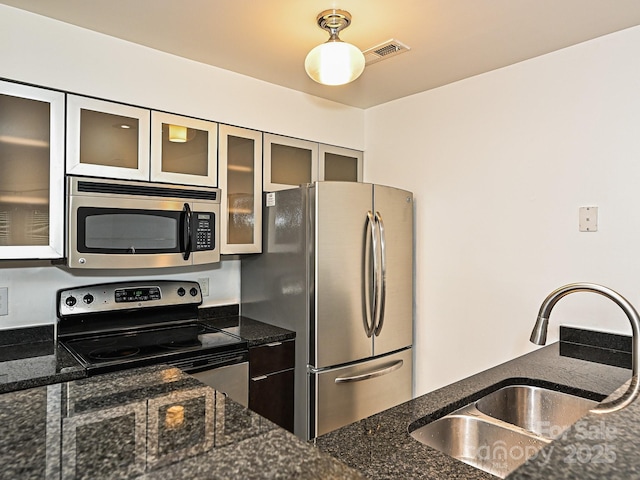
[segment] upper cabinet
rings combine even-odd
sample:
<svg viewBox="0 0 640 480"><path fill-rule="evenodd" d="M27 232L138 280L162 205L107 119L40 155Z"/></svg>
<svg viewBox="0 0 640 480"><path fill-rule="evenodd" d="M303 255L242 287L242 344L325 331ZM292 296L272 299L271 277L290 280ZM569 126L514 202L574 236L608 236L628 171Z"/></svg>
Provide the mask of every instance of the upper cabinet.
<svg viewBox="0 0 640 480"><path fill-rule="evenodd" d="M145 109L94 99L72 95L67 95L67 173L71 174L135 180L149 180L149 153L150 111Z"/></svg>
<svg viewBox="0 0 640 480"><path fill-rule="evenodd" d="M36 258L43 259L63 258L64 168L64 93L0 81L0 259Z"/></svg>
<svg viewBox="0 0 640 480"><path fill-rule="evenodd" d="M221 254L257 253L261 252L262 240L262 212L261 208L262 196L262 132L225 125L220 125L219 132L219 153L220 183L223 187L223 195L221 199Z"/></svg>
<svg viewBox="0 0 640 480"><path fill-rule="evenodd" d="M264 134L264 191L269 192L291 188L316 181L342 181L361 182L363 174L363 152L355 150L270 134Z"/></svg>
<svg viewBox="0 0 640 480"><path fill-rule="evenodd" d="M265 133L264 138L264 191L269 192L291 188L303 184L315 182L318 178L318 143L309 141Z"/></svg>
<svg viewBox="0 0 640 480"><path fill-rule="evenodd" d="M355 150L327 145L320 144L319 149L319 168L318 179L321 181L341 181L362 182L363 162L363 152Z"/></svg>
<svg viewBox="0 0 640 480"><path fill-rule="evenodd" d="M67 95L67 173L71 174L133 180L147 180L192 185L217 186L217 123L110 102L73 95Z"/></svg>
<svg viewBox="0 0 640 480"><path fill-rule="evenodd" d="M217 123L161 112L153 111L151 115L151 180L156 181L183 184L209 186L217 186Z"/></svg>

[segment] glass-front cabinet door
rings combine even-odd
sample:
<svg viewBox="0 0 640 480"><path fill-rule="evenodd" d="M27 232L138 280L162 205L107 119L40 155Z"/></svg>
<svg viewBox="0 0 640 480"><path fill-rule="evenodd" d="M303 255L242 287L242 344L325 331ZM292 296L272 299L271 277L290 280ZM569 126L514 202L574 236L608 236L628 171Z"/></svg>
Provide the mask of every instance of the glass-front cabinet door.
<svg viewBox="0 0 640 480"><path fill-rule="evenodd" d="M67 95L67 174L138 180L149 180L149 146L150 110L106 101L73 95Z"/></svg>
<svg viewBox="0 0 640 480"><path fill-rule="evenodd" d="M270 134L264 134L264 191L269 192L291 188L304 184L315 182L318 177L318 144L314 142Z"/></svg>
<svg viewBox="0 0 640 480"><path fill-rule="evenodd" d="M220 124L219 131L219 152L220 184L224 186L221 201L221 254L260 253L262 244L262 212L261 208L262 198L262 132Z"/></svg>
<svg viewBox="0 0 640 480"><path fill-rule="evenodd" d="M217 178L217 123L163 112L153 111L151 118L151 180L170 183L216 187L218 183Z"/></svg>
<svg viewBox="0 0 640 480"><path fill-rule="evenodd" d="M363 152L355 150L339 147L322 144L319 145L319 172L318 179L321 181L339 181L362 182L363 168Z"/></svg>
<svg viewBox="0 0 640 480"><path fill-rule="evenodd" d="M64 187L64 93L0 81L0 259L36 258L49 259L63 257Z"/></svg>

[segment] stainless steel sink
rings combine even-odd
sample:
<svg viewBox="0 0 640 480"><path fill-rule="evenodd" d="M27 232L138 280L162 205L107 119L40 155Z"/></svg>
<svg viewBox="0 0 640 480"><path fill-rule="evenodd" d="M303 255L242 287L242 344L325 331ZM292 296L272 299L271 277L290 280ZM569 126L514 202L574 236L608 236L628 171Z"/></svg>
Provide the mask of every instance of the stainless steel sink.
<svg viewBox="0 0 640 480"><path fill-rule="evenodd" d="M525 434L467 414L449 414L410 433L417 440L472 466L502 478L505 477L546 445L549 441Z"/></svg>
<svg viewBox="0 0 640 480"><path fill-rule="evenodd" d="M480 412L492 417L517 426L541 436L553 439L561 435L564 431L598 404L598 402L569 394L538 387L523 385L515 385L502 388L484 397L476 402L476 407Z"/></svg>
<svg viewBox="0 0 640 480"><path fill-rule="evenodd" d="M412 438L470 465L500 477L505 477L532 456L539 454L540 450L599 403L580 397L539 387L524 385L515 385L502 388L443 417L413 430L409 427Z"/></svg>

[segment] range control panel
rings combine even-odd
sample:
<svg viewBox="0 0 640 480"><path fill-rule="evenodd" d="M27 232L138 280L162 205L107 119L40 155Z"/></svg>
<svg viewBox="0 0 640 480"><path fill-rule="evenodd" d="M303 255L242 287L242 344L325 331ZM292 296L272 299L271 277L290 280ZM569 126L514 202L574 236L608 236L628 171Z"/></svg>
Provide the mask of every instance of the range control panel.
<svg viewBox="0 0 640 480"><path fill-rule="evenodd" d="M124 310L149 308L163 306L175 306L198 305L202 304L202 296L200 286L197 282L189 281L156 280L152 281L123 282L92 285L59 290L57 296L57 313L60 318L76 315Z"/></svg>

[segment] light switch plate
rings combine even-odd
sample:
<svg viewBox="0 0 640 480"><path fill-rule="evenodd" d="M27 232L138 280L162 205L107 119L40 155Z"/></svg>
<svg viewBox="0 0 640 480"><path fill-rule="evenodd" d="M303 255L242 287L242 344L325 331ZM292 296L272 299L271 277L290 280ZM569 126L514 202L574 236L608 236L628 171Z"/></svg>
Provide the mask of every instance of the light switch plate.
<svg viewBox="0 0 640 480"><path fill-rule="evenodd" d="M0 316L4 316L8 315L8 287L0 287Z"/></svg>
<svg viewBox="0 0 640 480"><path fill-rule="evenodd" d="M596 232L598 228L598 206L587 206L585 207L579 207L579 232Z"/></svg>

